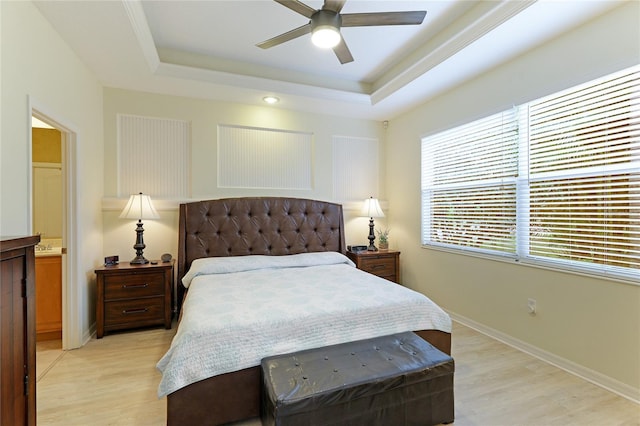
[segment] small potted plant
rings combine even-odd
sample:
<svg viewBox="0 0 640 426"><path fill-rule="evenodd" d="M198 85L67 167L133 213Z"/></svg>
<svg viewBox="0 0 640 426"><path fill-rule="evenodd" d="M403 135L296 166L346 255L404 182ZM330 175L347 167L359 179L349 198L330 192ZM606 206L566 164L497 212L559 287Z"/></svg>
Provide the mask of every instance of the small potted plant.
<svg viewBox="0 0 640 426"><path fill-rule="evenodd" d="M384 230L376 230L379 240L379 249L383 250L387 250L389 246L388 245L388 240L389 230L385 228Z"/></svg>

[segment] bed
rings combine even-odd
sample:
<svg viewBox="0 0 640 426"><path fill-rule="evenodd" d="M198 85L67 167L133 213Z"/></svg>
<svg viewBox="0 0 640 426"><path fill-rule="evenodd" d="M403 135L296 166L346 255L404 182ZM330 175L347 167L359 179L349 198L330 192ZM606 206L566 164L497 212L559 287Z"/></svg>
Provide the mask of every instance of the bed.
<svg viewBox="0 0 640 426"><path fill-rule="evenodd" d="M342 205L332 203L298 198L255 197L221 199L189 203L180 205L179 228L177 303L180 322L171 347L157 365L163 374L158 394L167 397L167 425L191 425L221 424L256 417L260 415L260 357L359 339L401 331L414 331L445 353L450 353L450 318L426 297L357 269L346 256ZM340 310L340 304L362 298L363 307L353 308L361 317L357 319ZM393 302L404 308L392 312ZM434 308L427 313L423 303ZM376 297L378 290L385 295Z"/></svg>

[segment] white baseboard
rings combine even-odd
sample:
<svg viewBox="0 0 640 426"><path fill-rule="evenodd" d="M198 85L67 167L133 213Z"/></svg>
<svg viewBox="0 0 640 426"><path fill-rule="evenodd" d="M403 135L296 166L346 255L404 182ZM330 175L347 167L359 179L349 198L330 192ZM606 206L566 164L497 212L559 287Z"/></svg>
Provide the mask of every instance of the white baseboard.
<svg viewBox="0 0 640 426"><path fill-rule="evenodd" d="M551 353L501 332L458 314L452 312L448 312L453 320L514 348L588 381L596 385L623 397L637 404L640 404L640 390L603 374Z"/></svg>

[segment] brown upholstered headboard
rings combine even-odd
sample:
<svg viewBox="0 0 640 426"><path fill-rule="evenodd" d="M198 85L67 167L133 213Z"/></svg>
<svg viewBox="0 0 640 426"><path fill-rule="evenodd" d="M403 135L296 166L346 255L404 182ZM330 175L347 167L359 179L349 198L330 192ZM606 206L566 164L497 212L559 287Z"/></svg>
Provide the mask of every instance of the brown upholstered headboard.
<svg viewBox="0 0 640 426"><path fill-rule="evenodd" d="M177 305L180 310L184 292L181 280L188 270L193 260L205 257L238 256L247 255L285 255L309 252L334 251L345 253L344 223L342 206L338 204L315 200L273 197L254 197L252 198L232 198L194 202L180 205L178 259Z"/></svg>

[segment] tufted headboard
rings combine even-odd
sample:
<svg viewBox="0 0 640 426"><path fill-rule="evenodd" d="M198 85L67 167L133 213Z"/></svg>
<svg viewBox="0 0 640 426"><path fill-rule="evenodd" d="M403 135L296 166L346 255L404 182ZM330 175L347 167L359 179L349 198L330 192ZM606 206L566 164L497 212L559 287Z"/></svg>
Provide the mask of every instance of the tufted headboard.
<svg viewBox="0 0 640 426"><path fill-rule="evenodd" d="M181 280L188 270L193 260L205 257L240 256L245 255L285 255L309 252L334 251L345 253L344 223L342 206L338 204L315 200L273 197L252 197L248 198L233 198L193 202L180 205L178 255L178 267L177 306L180 310L185 288L181 284Z"/></svg>

